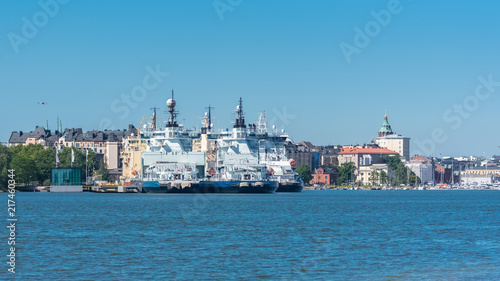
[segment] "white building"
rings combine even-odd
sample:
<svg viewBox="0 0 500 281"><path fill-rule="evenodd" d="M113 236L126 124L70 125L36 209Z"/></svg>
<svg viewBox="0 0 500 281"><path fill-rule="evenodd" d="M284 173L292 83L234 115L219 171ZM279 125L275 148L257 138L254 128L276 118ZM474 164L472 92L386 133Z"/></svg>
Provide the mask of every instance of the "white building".
<svg viewBox="0 0 500 281"><path fill-rule="evenodd" d="M378 138L377 136L376 142L379 146L396 152L400 155L406 160L409 161L410 157L410 138L399 135L393 132L391 127L388 121L387 113L384 117L384 121L378 133Z"/></svg>
<svg viewBox="0 0 500 281"><path fill-rule="evenodd" d="M373 178L372 174L376 171L377 174L375 178L375 184L377 184L381 183L381 181L380 177L382 170L388 176L390 172L391 173L388 168L387 164L372 164L374 165L366 166L360 166L358 170L358 174L357 181L361 181L363 185L364 185L368 186L373 184L372 180Z"/></svg>
<svg viewBox="0 0 500 281"><path fill-rule="evenodd" d="M416 176L420 178L422 184L423 183L424 184L433 182L433 172L434 172L432 164L416 163L407 163L409 164L404 165L417 175Z"/></svg>
<svg viewBox="0 0 500 281"><path fill-rule="evenodd" d="M464 185L477 185L492 184L493 180L493 175L489 174L484 174L478 175L468 174L470 175L465 175L461 177L461 184Z"/></svg>

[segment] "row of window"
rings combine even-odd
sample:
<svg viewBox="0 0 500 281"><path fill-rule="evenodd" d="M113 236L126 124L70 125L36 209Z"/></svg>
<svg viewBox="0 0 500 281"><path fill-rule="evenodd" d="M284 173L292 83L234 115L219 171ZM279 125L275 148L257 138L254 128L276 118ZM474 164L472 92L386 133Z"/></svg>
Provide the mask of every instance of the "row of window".
<svg viewBox="0 0 500 281"><path fill-rule="evenodd" d="M90 143L86 142L88 143L81 143L81 147L94 147L94 143ZM99 146L96 143L95 147L99 147L103 147L103 143L99 143ZM80 147L80 143L76 143L76 147Z"/></svg>

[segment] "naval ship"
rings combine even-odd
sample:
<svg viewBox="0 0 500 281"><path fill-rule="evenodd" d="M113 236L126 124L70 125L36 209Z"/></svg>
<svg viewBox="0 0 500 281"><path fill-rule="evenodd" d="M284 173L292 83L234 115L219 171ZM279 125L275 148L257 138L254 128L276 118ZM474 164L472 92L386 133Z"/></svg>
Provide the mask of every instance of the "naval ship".
<svg viewBox="0 0 500 281"><path fill-rule="evenodd" d="M272 179L278 181L279 186L276 192L301 192L303 189L303 182L299 175L295 172L295 161L287 158L285 144L289 137L283 129L280 134L274 125L270 133L267 127L265 112L261 112L257 121L255 128L255 134L259 139L259 163L266 165L268 169Z"/></svg>
<svg viewBox="0 0 500 281"><path fill-rule="evenodd" d="M243 150L255 155L255 140L247 138L247 129L243 115L241 98L240 104L237 108L237 118L231 132L227 131L218 135L212 132L213 125L211 123L210 110L205 116L204 125L199 134L185 130L183 126L177 123L176 119L177 113L175 109L176 103L172 94L172 98L167 101L169 116L165 129L157 130L157 129L141 132L141 136L147 139L147 151L142 153L142 169L143 173L142 186L143 192L158 193L274 193L278 187L278 182L271 177L265 164L261 164L251 159L243 159L233 152Z"/></svg>
<svg viewBox="0 0 500 281"><path fill-rule="evenodd" d="M232 130L221 133L216 143L216 164L215 171L212 167L209 180L200 183L201 186L216 189L236 191L247 193L274 193L278 187L279 183L271 177L265 164L259 163L258 151L259 145L259 139L255 137L255 125L249 124L248 128L244 119L242 99L240 98L239 104L235 109L236 117Z"/></svg>
<svg viewBox="0 0 500 281"><path fill-rule="evenodd" d="M192 151L192 137L186 129L181 125L177 123L176 119L177 113L175 109L176 103L172 90L172 98L166 102L169 114L169 118L164 129L158 130L155 125L149 130L141 131L141 135L147 139L147 150L141 154L143 175L142 184L142 191L148 193L192 193L194 189L198 188L199 180L204 177L205 155L202 151Z"/></svg>

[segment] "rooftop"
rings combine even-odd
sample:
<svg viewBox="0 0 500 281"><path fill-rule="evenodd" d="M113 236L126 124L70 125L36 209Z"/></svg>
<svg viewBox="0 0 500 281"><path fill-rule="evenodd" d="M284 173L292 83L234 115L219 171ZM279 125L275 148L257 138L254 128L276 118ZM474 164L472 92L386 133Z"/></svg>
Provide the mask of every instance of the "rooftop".
<svg viewBox="0 0 500 281"><path fill-rule="evenodd" d="M393 134L392 128L391 127L388 121L388 117L386 113L384 116L384 120L382 125L379 131L379 137L387 135Z"/></svg>
<svg viewBox="0 0 500 281"><path fill-rule="evenodd" d="M343 148L339 154L379 154L394 155L398 155L398 153L394 151L390 150L386 148L374 147L355 147L353 148Z"/></svg>
<svg viewBox="0 0 500 281"><path fill-rule="evenodd" d="M379 137L378 139L409 139L409 138L404 136L393 133L391 134L390 134L383 136Z"/></svg>

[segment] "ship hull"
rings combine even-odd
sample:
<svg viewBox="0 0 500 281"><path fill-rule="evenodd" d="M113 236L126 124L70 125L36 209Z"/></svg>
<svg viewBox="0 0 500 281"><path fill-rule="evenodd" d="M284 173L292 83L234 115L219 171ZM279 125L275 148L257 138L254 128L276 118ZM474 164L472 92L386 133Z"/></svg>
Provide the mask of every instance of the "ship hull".
<svg viewBox="0 0 500 281"><path fill-rule="evenodd" d="M145 193L274 193L278 187L278 183L274 181L242 181L244 182L237 181L206 181L182 183L161 183L157 181L144 181L142 187L142 192Z"/></svg>
<svg viewBox="0 0 500 281"><path fill-rule="evenodd" d="M165 184L161 184L157 181L143 181L142 184L142 193L168 193L168 188Z"/></svg>
<svg viewBox="0 0 500 281"><path fill-rule="evenodd" d="M145 193L200 193L199 186L198 182L169 182L147 181L143 181L142 192Z"/></svg>
<svg viewBox="0 0 500 281"><path fill-rule="evenodd" d="M276 192L301 192L303 189L303 183L301 182L280 182Z"/></svg>
<svg viewBox="0 0 500 281"><path fill-rule="evenodd" d="M274 181L201 181L199 185L199 189L201 193L274 193L278 187L278 183Z"/></svg>

